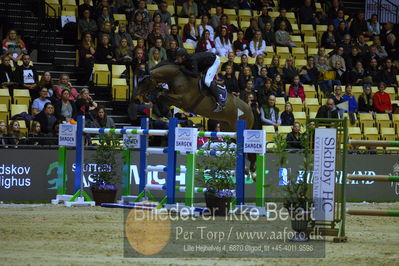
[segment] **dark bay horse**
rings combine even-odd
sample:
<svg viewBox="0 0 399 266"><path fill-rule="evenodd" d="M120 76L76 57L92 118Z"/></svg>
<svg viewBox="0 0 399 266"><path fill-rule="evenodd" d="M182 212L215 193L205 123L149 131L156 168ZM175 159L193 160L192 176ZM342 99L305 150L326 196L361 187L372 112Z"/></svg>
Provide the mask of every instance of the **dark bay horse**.
<svg viewBox="0 0 399 266"><path fill-rule="evenodd" d="M150 75L142 80L138 86L138 94L143 95L157 89L157 83L167 83L170 91L159 95L167 104L175 106L189 112L209 118L220 122L221 130L233 132L236 130L236 120L246 120L246 124L248 129L252 128L254 121L253 113L250 106L245 102L229 93L226 100L225 109L220 112L213 112L216 103L213 97L203 95L199 87L199 79L187 76L181 72L178 65L174 64L162 64L152 69Z"/></svg>

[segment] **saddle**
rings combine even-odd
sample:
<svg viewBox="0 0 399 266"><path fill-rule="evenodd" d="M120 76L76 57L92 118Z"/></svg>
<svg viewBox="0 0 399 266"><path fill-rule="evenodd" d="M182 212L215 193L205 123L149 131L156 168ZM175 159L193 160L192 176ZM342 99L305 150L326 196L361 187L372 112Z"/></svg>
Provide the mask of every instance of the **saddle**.
<svg viewBox="0 0 399 266"><path fill-rule="evenodd" d="M206 96L213 97L213 95L210 91L210 88L207 86L206 85L203 78L200 78L198 82L198 86L201 94L205 95ZM222 101L225 101L227 98L227 90L225 85L217 81L215 81L217 85L216 88L217 89L217 93L221 95Z"/></svg>

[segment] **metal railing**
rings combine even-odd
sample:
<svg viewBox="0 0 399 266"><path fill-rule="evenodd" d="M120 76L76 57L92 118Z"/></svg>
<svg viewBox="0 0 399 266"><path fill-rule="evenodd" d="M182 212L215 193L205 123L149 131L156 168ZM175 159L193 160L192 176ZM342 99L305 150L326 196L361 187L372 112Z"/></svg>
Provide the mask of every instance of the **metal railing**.
<svg viewBox="0 0 399 266"><path fill-rule="evenodd" d="M371 4L372 6L376 6L376 9L372 8L378 16L379 20L383 19L386 17L381 15L389 14L386 21L387 22L399 23L399 6L391 1L389 0L371 0L365 2L365 9L367 10L367 6L366 5Z"/></svg>

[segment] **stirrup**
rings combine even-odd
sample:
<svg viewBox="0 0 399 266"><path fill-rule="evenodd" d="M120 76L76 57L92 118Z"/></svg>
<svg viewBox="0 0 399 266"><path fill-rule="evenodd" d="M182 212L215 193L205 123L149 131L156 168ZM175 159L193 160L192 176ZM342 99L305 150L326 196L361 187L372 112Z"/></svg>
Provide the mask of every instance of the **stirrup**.
<svg viewBox="0 0 399 266"><path fill-rule="evenodd" d="M224 109L224 105L218 102L216 103L216 107L213 112L220 112Z"/></svg>

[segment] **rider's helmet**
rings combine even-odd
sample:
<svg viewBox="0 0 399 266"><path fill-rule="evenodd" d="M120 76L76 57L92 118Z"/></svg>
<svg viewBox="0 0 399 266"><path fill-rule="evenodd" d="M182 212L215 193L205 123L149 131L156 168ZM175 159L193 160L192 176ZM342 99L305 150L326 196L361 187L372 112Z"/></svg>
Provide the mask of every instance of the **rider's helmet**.
<svg viewBox="0 0 399 266"><path fill-rule="evenodd" d="M187 52L185 48L178 48L176 52L176 56L186 57L188 53Z"/></svg>

